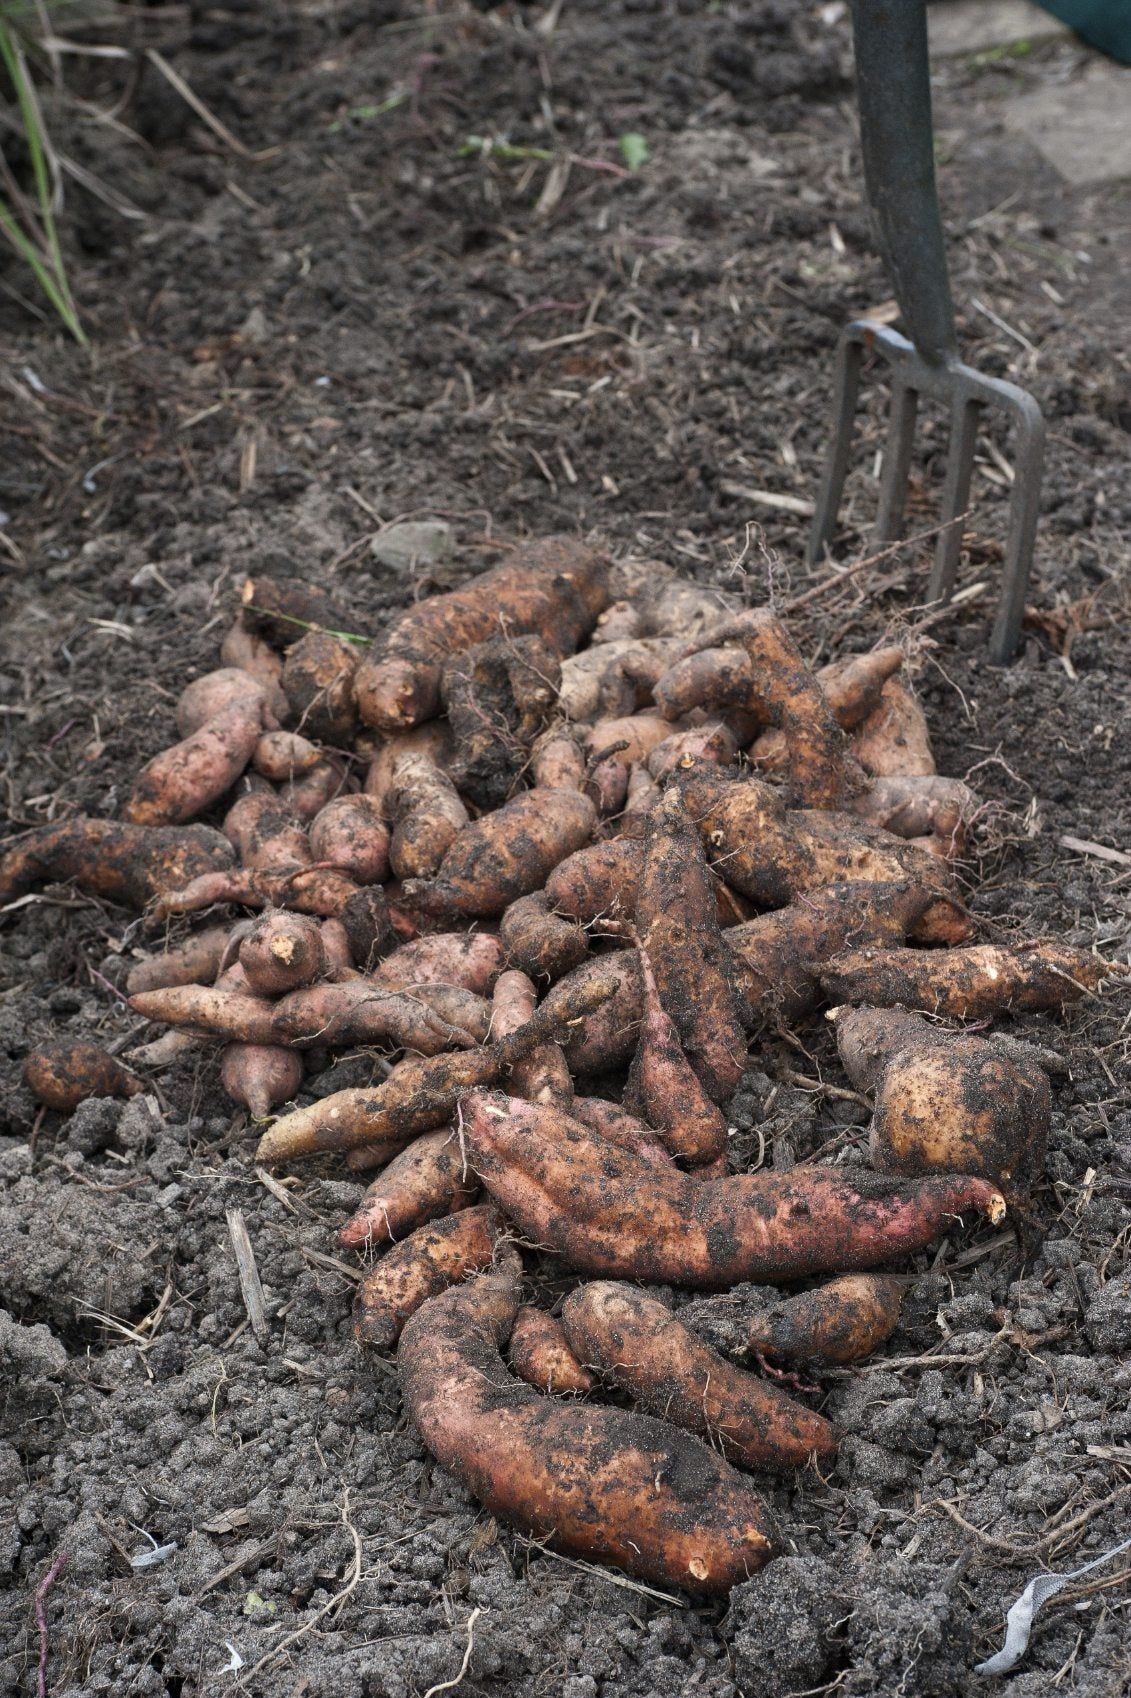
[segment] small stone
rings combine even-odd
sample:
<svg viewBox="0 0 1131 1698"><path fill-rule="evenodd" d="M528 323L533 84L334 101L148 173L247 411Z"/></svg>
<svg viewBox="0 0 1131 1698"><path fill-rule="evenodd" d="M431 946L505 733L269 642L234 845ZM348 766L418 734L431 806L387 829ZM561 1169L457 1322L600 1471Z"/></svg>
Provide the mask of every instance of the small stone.
<svg viewBox="0 0 1131 1698"><path fill-rule="evenodd" d="M455 548L455 536L451 525L439 520L408 521L390 526L371 542L371 553L378 562L393 571L404 573L442 563L451 557Z"/></svg>

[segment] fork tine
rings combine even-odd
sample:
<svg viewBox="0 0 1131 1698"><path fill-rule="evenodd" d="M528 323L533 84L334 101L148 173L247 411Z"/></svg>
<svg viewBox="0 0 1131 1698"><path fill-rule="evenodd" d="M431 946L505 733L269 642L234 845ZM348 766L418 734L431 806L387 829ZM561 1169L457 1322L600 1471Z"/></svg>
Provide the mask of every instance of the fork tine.
<svg viewBox="0 0 1131 1698"><path fill-rule="evenodd" d="M955 397L952 413L946 475L941 506L942 529L937 544L935 561L927 591L928 601L949 601L955 586L963 529L960 516L967 512L980 411L978 402L960 394Z"/></svg>
<svg viewBox="0 0 1131 1698"><path fill-rule="evenodd" d="M851 452L863 349L850 326L838 343L834 374L833 435L816 501L814 517L807 544L807 563L811 565L821 562L832 540Z"/></svg>
<svg viewBox="0 0 1131 1698"><path fill-rule="evenodd" d="M883 464L875 535L878 543L887 544L898 540L902 532L902 523L911 459L918 404L917 392L896 374L893 385L889 428L883 456Z"/></svg>

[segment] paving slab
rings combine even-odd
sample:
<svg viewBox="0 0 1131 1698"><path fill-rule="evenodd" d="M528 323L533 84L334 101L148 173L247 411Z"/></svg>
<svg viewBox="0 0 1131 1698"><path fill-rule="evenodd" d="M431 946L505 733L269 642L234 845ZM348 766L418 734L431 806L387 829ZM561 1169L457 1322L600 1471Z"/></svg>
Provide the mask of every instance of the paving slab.
<svg viewBox="0 0 1131 1698"><path fill-rule="evenodd" d="M1021 41L1036 42L1067 34L1066 26L1029 0L946 0L940 4L932 4L928 11L930 46L933 57L954 57L985 52Z"/></svg>
<svg viewBox="0 0 1131 1698"><path fill-rule="evenodd" d="M1068 182L1079 187L1131 178L1131 69L1100 61L1089 64L1081 75L1063 84L1052 85L1007 101L1003 112L1007 127L1030 141Z"/></svg>

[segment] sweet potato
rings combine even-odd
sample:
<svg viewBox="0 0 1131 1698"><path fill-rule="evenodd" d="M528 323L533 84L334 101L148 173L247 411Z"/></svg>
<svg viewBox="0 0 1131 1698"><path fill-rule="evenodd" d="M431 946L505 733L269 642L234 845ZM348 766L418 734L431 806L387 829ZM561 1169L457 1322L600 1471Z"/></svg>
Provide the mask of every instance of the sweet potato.
<svg viewBox="0 0 1131 1698"><path fill-rule="evenodd" d="M397 761L384 804L394 828L390 848L390 864L397 877L403 879L432 877L437 873L449 848L469 821L469 814L452 781L426 753L405 754Z"/></svg>
<svg viewBox="0 0 1131 1698"><path fill-rule="evenodd" d="M545 727L557 700L561 674L559 656L539 636L498 636L452 656L443 667L440 696L451 726L455 748L450 769L455 786L481 811L500 805L512 794L525 767L535 738Z"/></svg>
<svg viewBox="0 0 1131 1698"><path fill-rule="evenodd" d="M508 1356L511 1369L521 1379L547 1395L558 1394L583 1395L593 1388L593 1376L577 1359L568 1345L561 1323L548 1313L532 1306L522 1306L516 1313L510 1336Z"/></svg>
<svg viewBox="0 0 1131 1698"><path fill-rule="evenodd" d="M743 647L731 645L704 649L677 659L657 680L653 692L656 707L667 720L672 721L698 707L712 711L733 706L746 706L753 698L753 674L750 659Z"/></svg>
<svg viewBox="0 0 1131 1698"><path fill-rule="evenodd" d="M363 794L338 797L326 805L311 822L308 835L313 860L332 865L360 885L383 883L389 876L389 831L374 800Z"/></svg>
<svg viewBox="0 0 1131 1698"><path fill-rule="evenodd" d="M145 1019L250 1044L270 1045L278 1041L272 1022L274 1007L270 1001L252 994L217 986L182 985L144 992L129 997L129 1006Z"/></svg>
<svg viewBox="0 0 1131 1698"><path fill-rule="evenodd" d="M288 650L280 681L288 702L291 721L299 732L316 741L342 747L348 745L357 724L357 711L354 693L354 678L358 665L359 650L355 646L323 631L308 631Z"/></svg>
<svg viewBox="0 0 1131 1698"><path fill-rule="evenodd" d="M673 784L648 819L644 841L644 857L637 894L636 921L642 947L652 963L663 1011L670 1017L690 1065L710 1099L718 1103L732 1094L745 1068L746 1048L742 1005L734 984L717 917L713 882L706 865L700 840L678 787ZM713 1159L713 1155L700 1154L699 1160Z"/></svg>
<svg viewBox="0 0 1131 1698"><path fill-rule="evenodd" d="M403 944L386 957L373 971L374 982L390 989L404 989L430 984L453 984L482 996L489 995L501 969L502 955L500 941L487 932L477 931L468 933L437 933Z"/></svg>
<svg viewBox="0 0 1131 1698"><path fill-rule="evenodd" d="M825 966L820 983L832 1003L866 1003L885 1007L900 1006L953 1018L972 1019L993 1015L1004 1010L1036 1011L1059 1008L1097 990L1118 969L1096 955L1050 941L1016 946L978 945L942 952L906 948L866 949L841 955Z"/></svg>
<svg viewBox="0 0 1131 1698"><path fill-rule="evenodd" d="M643 861L643 846L633 839L619 838L610 841L588 845L565 857L550 873L545 882L545 894L552 908L569 919L589 924L607 919L620 924L633 918L636 911L636 893Z"/></svg>
<svg viewBox="0 0 1131 1698"><path fill-rule="evenodd" d="M456 1132L450 1127L417 1138L392 1160L369 1186L356 1212L337 1234L342 1247L361 1249L399 1240L430 1220L455 1214L472 1205L479 1190L478 1181L465 1164Z"/></svg>
<svg viewBox="0 0 1131 1698"><path fill-rule="evenodd" d="M647 765L638 763L629 770L621 825L622 835L631 835L626 823L629 816L636 816L633 830L643 836L643 819L660 800L660 788L649 772Z"/></svg>
<svg viewBox="0 0 1131 1698"><path fill-rule="evenodd" d="M321 750L303 736L288 731L269 731L258 740L252 758L252 765L255 771L273 782L284 783L306 774L319 764L323 758Z"/></svg>
<svg viewBox="0 0 1131 1698"><path fill-rule="evenodd" d="M524 972L536 981L543 980L553 981L579 964L588 953L588 943L584 933L576 923L551 911L548 894L544 891L520 898L508 906L499 923L499 941L508 964Z"/></svg>
<svg viewBox="0 0 1131 1698"><path fill-rule="evenodd" d="M601 613L590 636L590 646L614 642L635 640L642 630L643 620L640 609L631 601L622 599L612 603Z"/></svg>
<svg viewBox="0 0 1131 1698"><path fill-rule="evenodd" d="M624 1105L628 1110L639 1114L659 1135L671 1153L694 1168L716 1161L727 1150L728 1122L703 1087L682 1048L672 1020L663 1008L648 950L641 947L638 956L643 990L643 1015L637 1048L630 1071Z"/></svg>
<svg viewBox="0 0 1131 1698"><path fill-rule="evenodd" d="M218 926L208 928L188 938L180 945L137 962L131 967L125 980L128 994L175 985L212 983L217 976L231 934L228 927Z"/></svg>
<svg viewBox="0 0 1131 1698"><path fill-rule="evenodd" d="M610 956L598 956L584 962L557 982L544 998L540 1009L550 1016L562 1014L590 991L608 983L611 974L615 975L618 990L583 1017L569 1024L562 1042L570 1066L575 1074L592 1075L612 1071L628 1064L636 1049L643 1010L643 999L638 952L629 948Z"/></svg>
<svg viewBox="0 0 1131 1698"><path fill-rule="evenodd" d="M725 1592L757 1570L777 1551L777 1536L767 1511L748 1483L697 1439L653 1418L628 1412L560 1402L521 1384L506 1371L500 1356L518 1309L519 1280L508 1267L438 1295L407 1322L397 1361L405 1405L427 1448L493 1514L573 1555L615 1564L651 1584L707 1594Z"/></svg>
<svg viewBox="0 0 1131 1698"><path fill-rule="evenodd" d="M248 630L262 635L267 642L278 648L288 648L302 638L312 626L331 631L352 631L354 627L350 617L320 588L293 577L273 578L264 574L245 579L241 590L242 622Z"/></svg>
<svg viewBox="0 0 1131 1698"><path fill-rule="evenodd" d="M625 645L617 645L617 652L601 676L599 684L599 704L601 716L611 719L652 707L654 687L683 646L680 638L652 637Z"/></svg>
<svg viewBox="0 0 1131 1698"><path fill-rule="evenodd" d="M851 800L851 811L876 826L908 840L932 836L938 839L948 857L957 859L964 851L969 824L979 807L978 797L960 780L931 776L877 778L867 790Z"/></svg>
<svg viewBox="0 0 1131 1698"><path fill-rule="evenodd" d="M446 771L452 754L451 730L446 721L440 720L426 723L408 731L387 736L382 740L367 769L363 790L378 804L384 818L389 819L388 794L393 782L397 764L405 755L424 755L442 771Z"/></svg>
<svg viewBox="0 0 1131 1698"><path fill-rule="evenodd" d="M953 1224L953 1217L968 1209L985 1213L996 1225L1005 1215L1005 1200L990 1182L968 1176L906 1180L814 1167L701 1181L674 1168L665 1171L610 1143L554 1108L540 1108L477 1088L463 1100L464 1134L470 1163L501 1208L532 1241L558 1252L577 1272L720 1290L744 1280L772 1281L871 1268L920 1250Z"/></svg>
<svg viewBox="0 0 1131 1698"><path fill-rule="evenodd" d="M277 996L313 982L327 971L327 956L319 925L308 916L270 910L253 924L239 944L239 960L253 994L266 997Z"/></svg>
<svg viewBox="0 0 1131 1698"><path fill-rule="evenodd" d="M434 1130L451 1118L458 1098L473 1086L491 1082L516 1061L546 1041L560 1041L569 1028L616 995L620 980L606 968L602 976L595 976L565 993L559 985L553 1010L544 1002L527 1025L504 1039L476 1049L404 1063L376 1088L343 1090L280 1119L261 1140L257 1154L260 1161L277 1161L325 1150L350 1150L369 1144L403 1143L423 1132Z"/></svg>
<svg viewBox="0 0 1131 1698"><path fill-rule="evenodd" d="M529 777L535 788L562 788L581 789L585 779L585 759L580 745L569 728L559 722L549 727L532 745L529 764Z"/></svg>
<svg viewBox="0 0 1131 1698"><path fill-rule="evenodd" d="M677 732L667 737L652 750L645 763L650 777L662 784L676 770L694 760L708 761L721 767L732 766L738 757L738 745L734 736L727 726L716 720L694 728Z"/></svg>
<svg viewBox="0 0 1131 1698"><path fill-rule="evenodd" d="M22 1071L23 1082L39 1102L62 1113L70 1113L89 1097L130 1097L143 1091L146 1086L105 1049L86 1041L64 1038L33 1047L26 1056Z"/></svg>
<svg viewBox="0 0 1131 1698"><path fill-rule="evenodd" d="M879 704L857 728L853 740L856 756L864 770L876 777L931 776L936 770L925 714L909 686L893 676L883 686Z"/></svg>
<svg viewBox="0 0 1131 1698"><path fill-rule="evenodd" d="M194 679L184 688L176 704L175 719L179 735L183 738L190 737L232 706L245 703L260 709L264 724L269 726L274 718L268 707L268 692L256 678L241 669L223 668Z"/></svg>
<svg viewBox="0 0 1131 1698"><path fill-rule="evenodd" d="M320 921L319 929L326 960L326 976L330 978L349 977L354 969L354 965L348 929L340 918L330 917Z"/></svg>
<svg viewBox="0 0 1131 1698"><path fill-rule="evenodd" d="M582 1286L566 1297L561 1321L571 1349L587 1367L596 1366L642 1408L688 1430L707 1436L728 1459L749 1468L797 1469L813 1458L829 1461L836 1454L837 1442L830 1423L781 1391L733 1365L702 1341L663 1304L630 1285L603 1280Z"/></svg>
<svg viewBox="0 0 1131 1698"><path fill-rule="evenodd" d="M420 993L389 991L360 975L346 982L308 986L285 995L275 1006L270 1026L273 1042L300 1047L387 1041L431 1056L451 1047L471 1047L477 1041L474 1035L449 1023L442 1015L435 1013Z"/></svg>
<svg viewBox="0 0 1131 1698"><path fill-rule="evenodd" d="M515 1062L511 1070L510 1085L514 1094L532 1102L549 1102L568 1108L573 1096L572 1078L560 1045L549 1041ZM521 1029L534 1015L537 1004L537 992L531 979L519 970L509 969L500 974L493 991L493 1035L499 1040Z"/></svg>
<svg viewBox="0 0 1131 1698"><path fill-rule="evenodd" d="M296 1095L301 1086L304 1072L301 1057L291 1049L277 1045L233 1043L226 1046L221 1059L220 1079L224 1090L233 1101L246 1107L255 1121L265 1120L279 1107Z"/></svg>
<svg viewBox="0 0 1131 1698"><path fill-rule="evenodd" d="M631 601L639 610L641 617L640 630L643 637L666 636L680 639L685 645L690 641L702 642L708 634L732 616L732 604L718 589L688 580L663 562L649 560L617 563L610 576L610 589L613 596Z"/></svg>
<svg viewBox="0 0 1131 1698"><path fill-rule="evenodd" d="M566 720L580 726L597 719L604 711L604 703L607 698L605 679L615 671L615 664L619 657L635 646L632 639L619 639L584 649L563 659L557 706L558 713Z"/></svg>
<svg viewBox="0 0 1131 1698"><path fill-rule="evenodd" d="M302 822L311 822L327 804L351 788L346 768L337 758L327 757L303 773L290 780L281 787L279 793L279 802Z"/></svg>
<svg viewBox="0 0 1131 1698"><path fill-rule="evenodd" d="M832 885L803 893L791 904L728 929L725 940L736 985L751 1010L783 1021L796 1019L816 1007L821 999L820 973L822 966L851 947L903 942L932 902L932 894L908 881L886 883L859 881Z"/></svg>
<svg viewBox="0 0 1131 1698"><path fill-rule="evenodd" d="M1051 1115L1049 1085L1038 1059L1001 1048L993 1039L946 1031L905 1010L839 1009L834 1016L843 1061L854 1080L866 1080L876 1096L870 1135L870 1160L876 1171L911 1175L966 1172L993 1179L1009 1197L1027 1190L1043 1172Z"/></svg>
<svg viewBox="0 0 1131 1698"><path fill-rule="evenodd" d="M364 723L389 731L401 731L436 716L443 664L451 656L498 635L539 635L559 656L572 652L607 603L607 563L602 556L567 537L556 537L522 546L504 564L479 576L464 588L417 603L392 621L380 643L361 661L355 683L358 704Z"/></svg>
<svg viewBox="0 0 1131 1698"><path fill-rule="evenodd" d="M619 1105L601 1098L575 1096L572 1103L565 1110L572 1118L589 1127L610 1143L637 1154L650 1163L666 1167L672 1165L673 1155L651 1127Z"/></svg>
<svg viewBox="0 0 1131 1698"><path fill-rule="evenodd" d="M286 698L281 687L282 659L262 637L252 632L237 618L226 634L221 645L220 658L224 666L248 673L265 688L269 711L280 722L285 718L288 710Z"/></svg>
<svg viewBox="0 0 1131 1698"><path fill-rule="evenodd" d="M847 656L818 670L816 678L836 723L847 731L860 725L879 704L882 690L886 682L901 667L904 657L901 648L889 646L858 655ZM762 732L749 751L752 762L762 770L783 774L788 771L789 751L785 736L779 729L772 728Z"/></svg>
<svg viewBox="0 0 1131 1698"><path fill-rule="evenodd" d="M359 1286L354 1305L354 1333L358 1343L388 1350L396 1343L406 1322L427 1300L477 1270L490 1265L503 1224L499 1211L489 1203L475 1205L417 1228L383 1255Z"/></svg>
<svg viewBox="0 0 1131 1698"><path fill-rule="evenodd" d="M137 777L122 814L128 823L151 826L183 823L197 816L226 793L247 766L264 726L263 698L235 700L195 733L150 760Z"/></svg>
<svg viewBox="0 0 1131 1698"><path fill-rule="evenodd" d="M645 712L619 718L603 719L594 724L586 738L589 769L589 784L601 813L614 813L620 809L626 797L629 768L645 760L655 748L671 735L671 725L658 714Z"/></svg>
<svg viewBox="0 0 1131 1698"><path fill-rule="evenodd" d="M543 887L552 869L589 840L596 823L596 811L587 797L570 789L525 792L492 813L463 828L445 855L434 881L405 881L405 895L425 912L443 916L500 916L513 901Z"/></svg>
<svg viewBox="0 0 1131 1698"><path fill-rule="evenodd" d="M764 1314L755 1317L749 1327L747 1347L756 1358L790 1366L816 1361L844 1366L871 1356L892 1335L899 1321L904 1285L900 1279L880 1274L847 1274L780 1302Z"/></svg>
<svg viewBox="0 0 1131 1698"><path fill-rule="evenodd" d="M838 883L859 881L898 882L909 880L936 893L912 935L921 941L955 943L969 937L971 926L949 873L934 857L851 816L816 810L787 810L773 788L757 779L732 780L702 764L680 777L683 793L714 863L731 886L763 908L782 908L809 890Z"/></svg>
<svg viewBox="0 0 1131 1698"><path fill-rule="evenodd" d="M155 917L164 918L171 914L193 912L217 903L237 903L251 907L278 906L321 916L340 915L357 888L352 879L334 869L313 863L306 830L280 798L257 793L241 797L225 817L225 832L238 847L243 867L224 874L205 875L164 896L154 909Z"/></svg>
<svg viewBox="0 0 1131 1698"><path fill-rule="evenodd" d="M0 901L8 902L39 883L73 881L82 891L143 911L154 900L199 876L229 870L235 861L231 845L221 833L200 824L181 827L148 827L78 816L59 823L38 827L16 839L0 857Z"/></svg>

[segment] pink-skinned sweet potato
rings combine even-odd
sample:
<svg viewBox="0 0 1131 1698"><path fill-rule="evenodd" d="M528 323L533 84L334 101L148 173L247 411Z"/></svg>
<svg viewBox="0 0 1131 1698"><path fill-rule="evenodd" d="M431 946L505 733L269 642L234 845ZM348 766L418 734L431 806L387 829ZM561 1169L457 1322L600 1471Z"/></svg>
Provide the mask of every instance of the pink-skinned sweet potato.
<svg viewBox="0 0 1131 1698"><path fill-rule="evenodd" d="M786 1299L751 1321L746 1345L753 1356L789 1367L813 1362L847 1365L870 1357L892 1334L898 1324L905 1281L875 1272L843 1275L821 1286Z"/></svg>
<svg viewBox="0 0 1131 1698"><path fill-rule="evenodd" d="M232 1043L225 1047L221 1061L221 1083L229 1098L248 1109L254 1121L264 1121L280 1106L293 1098L301 1087L304 1071L301 1057L292 1049L278 1045Z"/></svg>
<svg viewBox="0 0 1131 1698"><path fill-rule="evenodd" d="M132 824L155 826L184 823L195 818L223 796L246 768L265 725L263 696L233 701L194 733L149 761L138 776L123 810L123 819Z"/></svg>
<svg viewBox="0 0 1131 1698"><path fill-rule="evenodd" d="M384 1254L359 1286L354 1305L354 1333L359 1344L390 1349L397 1341L406 1322L430 1298L477 1270L490 1265L504 1223L498 1210L490 1202L465 1208L454 1214L419 1226Z"/></svg>
<svg viewBox="0 0 1131 1698"><path fill-rule="evenodd" d="M827 964L821 975L822 988L833 1003L858 1003L915 1009L951 1018L976 1019L1007 1010L1035 1011L1060 1008L1096 991L1122 969L1089 952L1049 941L1016 946L978 945L940 952L907 948L868 948L843 954Z"/></svg>
<svg viewBox="0 0 1131 1698"><path fill-rule="evenodd" d="M552 911L550 899L545 890L518 899L506 909L500 920L499 939L507 964L519 969L537 982L554 981L578 965L588 955L588 941L584 932L576 922Z"/></svg>
<svg viewBox="0 0 1131 1698"><path fill-rule="evenodd" d="M178 945L133 964L125 980L128 994L180 984L210 984L215 980L230 940L230 927L213 926L191 936Z"/></svg>
<svg viewBox="0 0 1131 1698"><path fill-rule="evenodd" d="M425 912L444 917L493 917L501 915L512 902L543 887L552 869L589 840L596 824L596 811L588 798L572 789L526 791L494 812L463 828L447 850L434 881L412 880L405 883L405 897Z"/></svg>
<svg viewBox="0 0 1131 1698"><path fill-rule="evenodd" d="M693 1168L709 1164L725 1154L728 1135L727 1120L705 1090L685 1054L672 1021L662 1005L648 950L641 947L638 955L643 991L643 1016L636 1053L631 1066L625 1098L625 1108L637 1113L658 1133L670 1152Z"/></svg>
<svg viewBox="0 0 1131 1698"><path fill-rule="evenodd" d="M449 1127L417 1138L389 1162L369 1186L356 1212L338 1233L339 1243L346 1248L358 1249L398 1241L428 1221L455 1214L472 1205L478 1193L478 1181L465 1164L455 1128Z"/></svg>
<svg viewBox="0 0 1131 1698"><path fill-rule="evenodd" d="M570 1350L561 1322L545 1311L531 1306L522 1306L516 1313L510 1336L508 1356L511 1369L522 1380L547 1395L583 1395L593 1388L594 1378Z"/></svg>
<svg viewBox="0 0 1131 1698"><path fill-rule="evenodd" d="M59 1112L70 1113L89 1097L130 1097L143 1091L145 1087L141 1080L113 1056L99 1046L84 1040L64 1038L32 1047L26 1056L22 1071L23 1082L39 1102Z"/></svg>

